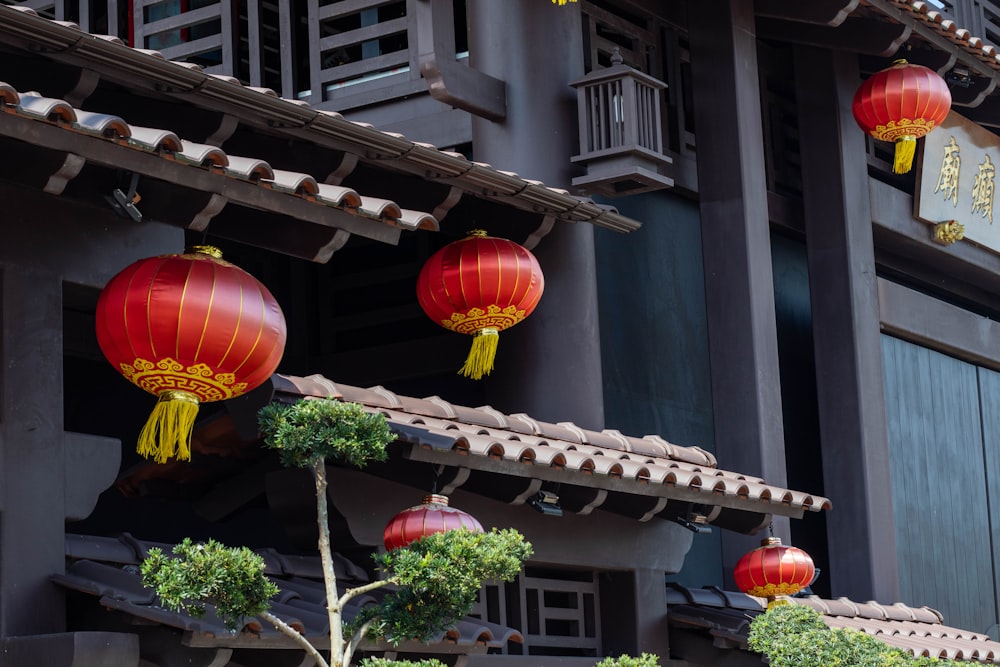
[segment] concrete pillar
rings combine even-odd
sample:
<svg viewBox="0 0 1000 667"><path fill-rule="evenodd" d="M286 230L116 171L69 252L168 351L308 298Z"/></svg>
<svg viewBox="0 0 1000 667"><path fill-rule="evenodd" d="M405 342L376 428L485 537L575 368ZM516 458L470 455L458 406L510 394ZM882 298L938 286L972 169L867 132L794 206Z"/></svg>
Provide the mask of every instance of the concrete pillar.
<svg viewBox="0 0 1000 667"><path fill-rule="evenodd" d="M473 158L555 187L570 187L570 160L578 145L575 92L567 83L583 75L581 22L579 4L560 6L540 0L470 0L468 7L471 50L469 63L480 71L507 82L507 118L502 122L473 118ZM540 305L529 319L501 335L496 371L485 381L488 400L500 410L528 413L547 421L571 421L588 428L603 428L604 414L593 227L585 223L560 223L533 249L546 275L546 289ZM490 232L501 235L502 228Z"/></svg>

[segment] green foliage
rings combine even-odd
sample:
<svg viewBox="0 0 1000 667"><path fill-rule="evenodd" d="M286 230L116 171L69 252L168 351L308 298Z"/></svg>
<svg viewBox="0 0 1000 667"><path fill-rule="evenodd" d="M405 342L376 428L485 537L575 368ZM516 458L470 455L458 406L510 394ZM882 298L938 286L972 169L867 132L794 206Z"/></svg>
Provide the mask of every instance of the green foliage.
<svg viewBox="0 0 1000 667"><path fill-rule="evenodd" d="M269 599L279 591L278 587L265 576L263 558L245 547L230 548L213 540L197 544L186 538L173 549L176 558L166 555L158 548L152 548L141 566L143 585L154 589L165 607L177 611L182 610L197 618L204 616L206 603L214 605L219 616L230 630L238 629L245 617L258 614L268 609Z"/></svg>
<svg viewBox="0 0 1000 667"><path fill-rule="evenodd" d="M331 399L300 400L293 404L271 403L258 412L258 424L266 446L278 451L284 466L307 468L328 457L333 457L360 468L372 461L383 461L386 457L386 446L394 439L383 415L368 413L359 404Z"/></svg>
<svg viewBox="0 0 1000 667"><path fill-rule="evenodd" d="M659 659L657 655L644 652L638 657L623 655L616 658L608 657L597 663L596 667L660 667Z"/></svg>
<svg viewBox="0 0 1000 667"><path fill-rule="evenodd" d="M367 657L360 663L360 667L447 667L444 663L436 659L408 660L392 660L382 657Z"/></svg>
<svg viewBox="0 0 1000 667"><path fill-rule="evenodd" d="M358 623L377 618L372 632L396 643L410 639L427 641L443 628L448 627L469 613L484 581L495 580L511 581L518 575L523 561L532 554L532 548L519 532L509 529L479 534L464 529L432 534L406 546L375 557L379 566L400 589L384 598L379 605L367 608L360 616Z"/></svg>
<svg viewBox="0 0 1000 667"><path fill-rule="evenodd" d="M830 629L817 612L810 608L794 604L773 607L752 621L748 641L749 649L766 656L771 667L827 667L831 666L858 667L959 667L967 663L927 658L916 658L865 633L850 629Z"/></svg>

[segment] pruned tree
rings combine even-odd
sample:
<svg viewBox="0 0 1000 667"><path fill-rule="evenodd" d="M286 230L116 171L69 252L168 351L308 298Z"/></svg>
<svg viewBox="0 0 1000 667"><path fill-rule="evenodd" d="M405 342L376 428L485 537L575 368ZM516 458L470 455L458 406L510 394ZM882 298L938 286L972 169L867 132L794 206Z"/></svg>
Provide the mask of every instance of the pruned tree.
<svg viewBox="0 0 1000 667"><path fill-rule="evenodd" d="M321 667L346 667L365 636L380 637L394 643L409 640L426 641L470 612L484 580L512 581L533 550L518 532L510 529L479 533L462 529L428 535L404 547L375 556L382 578L340 593L337 586L328 521L326 459L333 458L358 467L387 458L386 447L394 439L383 415L366 412L360 405L329 399L270 404L259 412L259 425L266 446L277 451L284 465L310 469L315 482L319 534L318 545L324 577L330 632L330 651L328 660L301 633L270 612L268 600L279 590L265 575L263 558L244 547L229 548L212 541L198 545L187 539L174 548L173 558L154 548L142 565L143 584L155 589L164 605L200 617L210 603L230 630L238 628L247 616L257 616L269 622L312 656ZM343 623L343 612L348 602L362 594L391 585L396 587L377 604L365 607L349 627ZM385 661L370 664L374 667L384 667Z"/></svg>

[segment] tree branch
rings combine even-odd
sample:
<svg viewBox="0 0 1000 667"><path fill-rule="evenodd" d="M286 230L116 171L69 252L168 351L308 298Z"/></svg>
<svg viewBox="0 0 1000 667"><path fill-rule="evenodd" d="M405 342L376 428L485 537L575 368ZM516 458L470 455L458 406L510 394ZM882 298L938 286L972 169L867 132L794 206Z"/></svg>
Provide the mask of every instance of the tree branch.
<svg viewBox="0 0 1000 667"><path fill-rule="evenodd" d="M344 608L347 602L355 597L368 592L385 586L395 582L391 579L386 579L382 580L376 580L355 588L349 589L339 598L339 603L340 608Z"/></svg>
<svg viewBox="0 0 1000 667"><path fill-rule="evenodd" d="M273 614L268 611L260 612L260 617L271 623L281 632L293 640L309 654L317 663L318 667L330 667L328 663L319 652L301 633Z"/></svg>
<svg viewBox="0 0 1000 667"><path fill-rule="evenodd" d="M349 665L354 652L376 620L377 619L369 619L356 631L345 647L342 659L342 665Z"/></svg>

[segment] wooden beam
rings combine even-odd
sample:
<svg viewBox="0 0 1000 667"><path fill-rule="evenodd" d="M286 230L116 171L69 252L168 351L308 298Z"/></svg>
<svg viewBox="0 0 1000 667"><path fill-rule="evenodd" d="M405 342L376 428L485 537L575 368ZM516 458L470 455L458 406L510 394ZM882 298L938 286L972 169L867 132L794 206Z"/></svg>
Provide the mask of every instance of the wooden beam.
<svg viewBox="0 0 1000 667"><path fill-rule="evenodd" d="M506 82L476 70L470 65L460 64L456 61L453 8L451 0L418 0L410 6L415 9L415 16L411 19L417 26L409 32L417 37L417 62L432 97L440 102L459 108L492 121L503 121L506 116Z"/></svg>
<svg viewBox="0 0 1000 667"><path fill-rule="evenodd" d="M1000 352L996 343L1000 338L1000 323L987 317L982 316L880 277L877 282L879 309L882 331L922 346L929 347L974 364L1000 371Z"/></svg>
<svg viewBox="0 0 1000 667"><path fill-rule="evenodd" d="M730 467L782 486L786 483L785 455L771 257L756 34L752 4L738 0L690 0L688 4L695 118L699 127L711 130L698 132L698 175L715 435L715 454ZM758 545L754 540L723 535L723 565L729 573L744 553ZM776 534L786 540L790 539L788 523L777 521Z"/></svg>
<svg viewBox="0 0 1000 667"><path fill-rule="evenodd" d="M772 514L800 519L804 513L803 508L765 501L757 501L731 496L720 495L693 489L660 484L649 484L598 475L589 475L540 465L536 466L512 461L496 460L482 456L462 454L412 446L404 455L409 460L449 466L460 465L474 470L511 477L538 479L568 486L576 485L605 490L631 496L640 496L650 498L662 498L710 506L717 506L755 515ZM646 505L636 518L643 515L656 506L655 502ZM612 504L608 500L605 505Z"/></svg>
<svg viewBox="0 0 1000 667"><path fill-rule="evenodd" d="M911 35L912 29L908 25L874 21L858 18L850 18L838 27L811 24L779 19L758 19L757 24L759 38L808 46L841 50L862 54L884 57L893 56Z"/></svg>
<svg viewBox="0 0 1000 667"><path fill-rule="evenodd" d="M826 490L853 490L838 495L838 512L827 517L832 593L859 599L898 599L898 575L894 532L887 432L884 414L884 390L868 183L864 139L854 126L850 104L859 78L857 59L848 54L798 47L794 54L796 88L799 108L805 222L823 471Z"/></svg>
<svg viewBox="0 0 1000 667"><path fill-rule="evenodd" d="M806 2L799 0L755 0L754 5L756 14L761 17L825 25L835 27L843 23L858 6L861 0L810 0Z"/></svg>
<svg viewBox="0 0 1000 667"><path fill-rule="evenodd" d="M249 182L225 176L217 171L166 159L156 154L125 147L105 139L70 131L56 125L37 121L10 114L2 114L0 118L0 135L52 150L79 155L89 162L165 181L193 190L220 195L231 201L262 210L286 215L324 227L339 229L384 242L395 243L401 231L386 224L362 219L336 208L321 205Z"/></svg>

